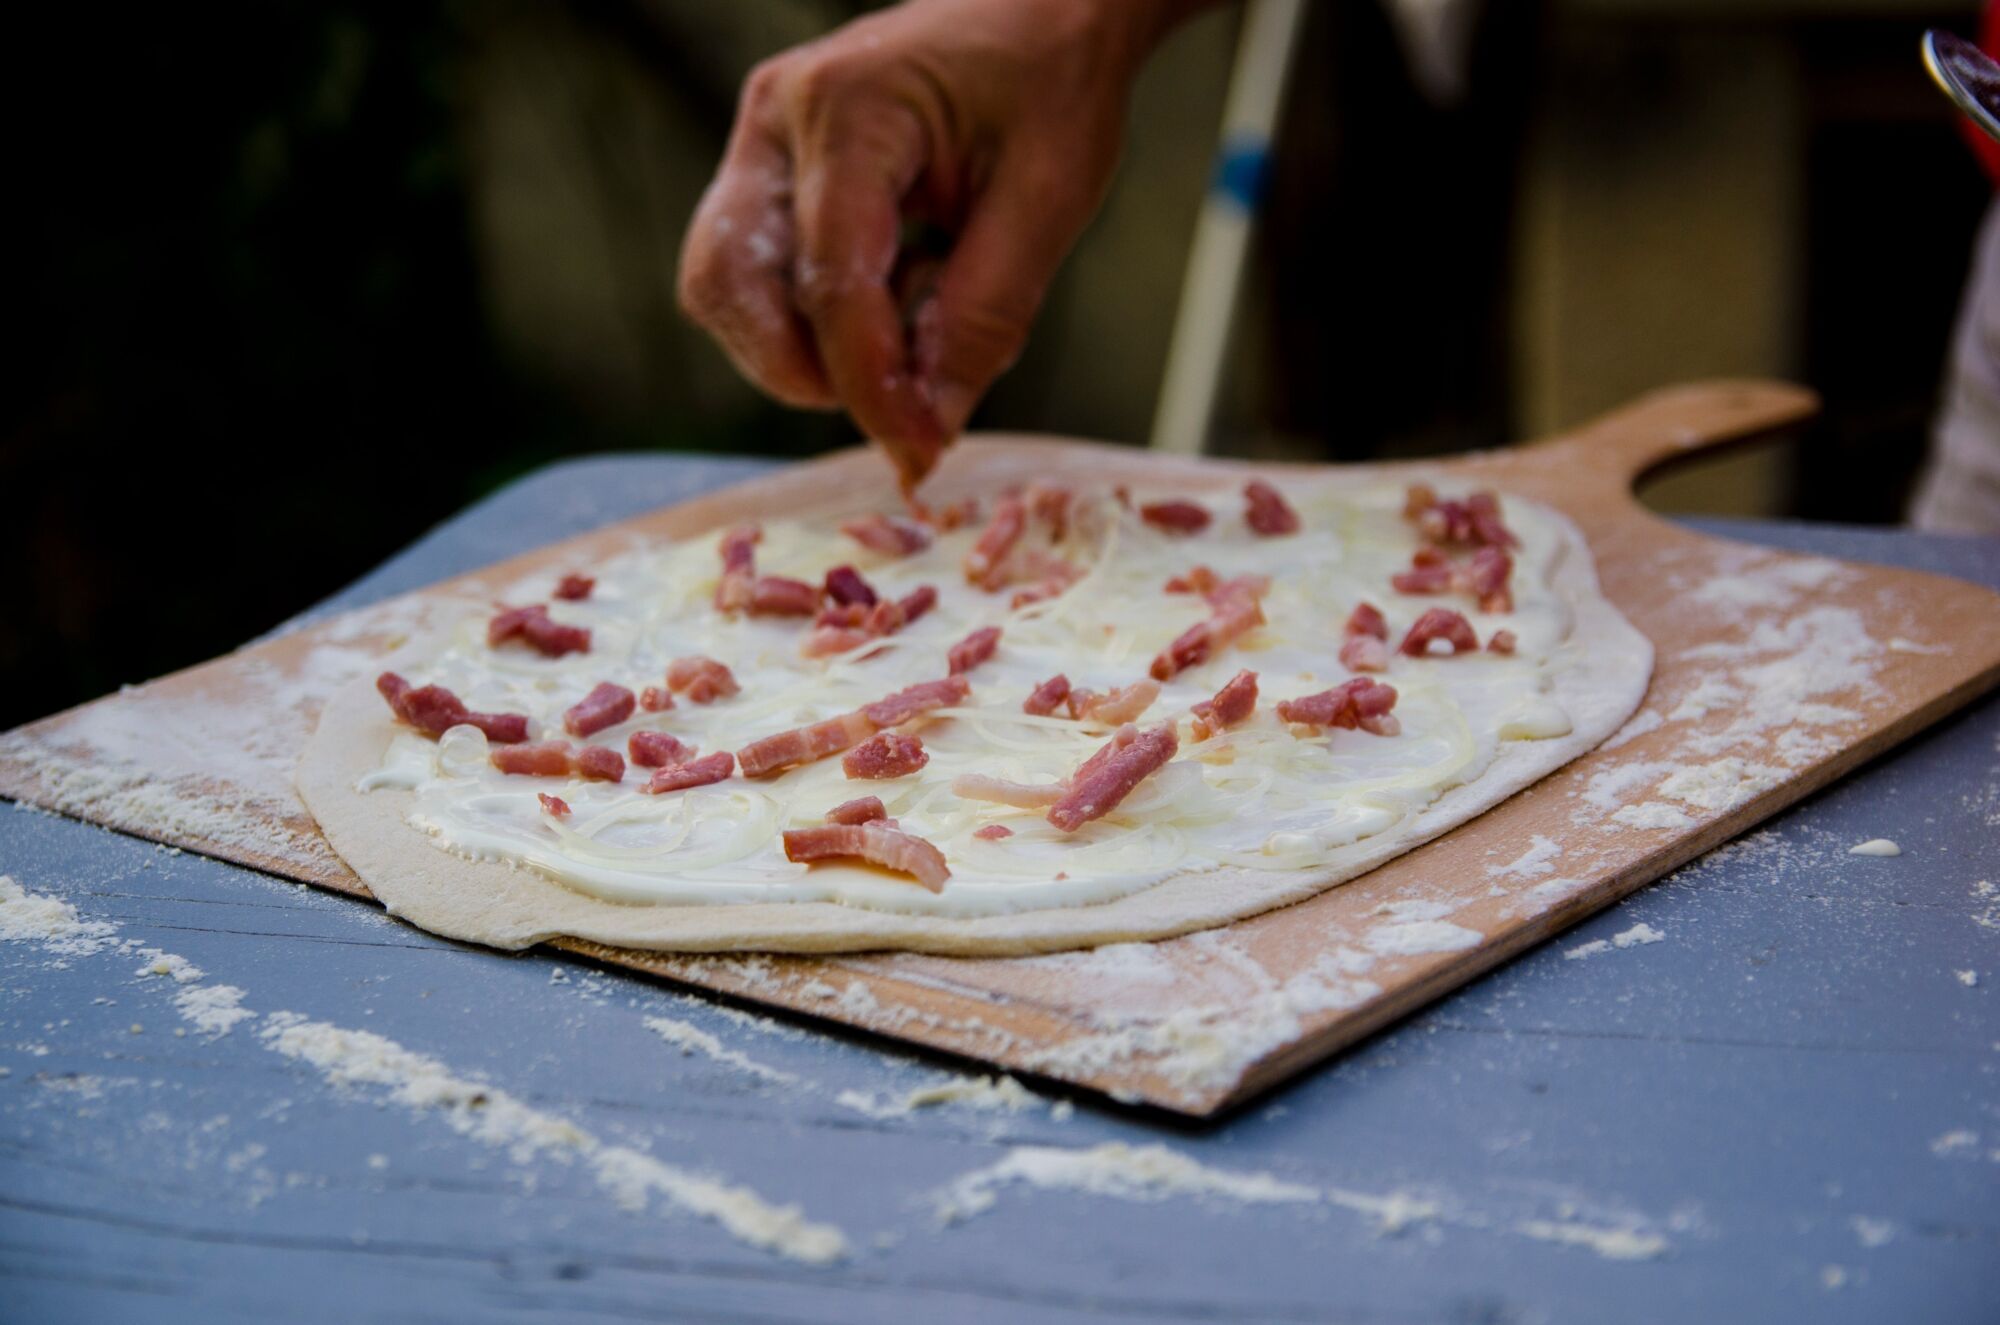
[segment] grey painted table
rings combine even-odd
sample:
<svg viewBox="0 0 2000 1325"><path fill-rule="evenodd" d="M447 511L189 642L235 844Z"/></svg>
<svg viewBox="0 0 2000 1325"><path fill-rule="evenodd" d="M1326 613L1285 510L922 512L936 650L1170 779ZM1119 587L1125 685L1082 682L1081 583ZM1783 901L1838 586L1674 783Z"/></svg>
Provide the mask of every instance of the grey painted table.
<svg viewBox="0 0 2000 1325"><path fill-rule="evenodd" d="M1091 1101L1008 1112L945 1106L879 1118L842 1103L843 1090L885 1098L962 1069L845 1033L757 1019L651 981L547 955L503 956L436 940L352 902L35 812L0 816L0 871L116 930L68 944L0 942L0 1319L12 1321L626 1318L749 1321L1193 1319L1391 1321L1994 1321L2000 1304L2000 706L1989 700L1767 826L1212 1128L1193 1130ZM844 1230L853 1252L828 1268L771 1255L662 1200L628 1210L577 1144L509 1152L379 1083L337 1083L263 1034L279 1011L383 1036L524 1108L686 1169L717 1173ZM754 463L650 458L581 462L538 474L444 526L336 600L350 606L746 475ZM934 1214L935 1193L1027 1145L1081 1149L1112 1142L1166 1146L1219 1172L1271 1174L1319 1198L1268 1202L1182 1195L1155 1201L1022 1184L992 1186L993 1208L947 1227ZM1830 554L1920 566L2000 583L2000 544L1831 528L1736 524L1717 531ZM202 1030L175 998L225 983L256 1013L222 1035ZM179 954L208 972L196 985L142 974L138 944ZM1429 1214L1386 1221L1367 1198L1395 1193L1427 1203ZM1569 957L1644 922L1660 939ZM1903 843L1900 858L1850 857L1848 846L1878 836ZM683 1054L648 1019L696 1046Z"/></svg>

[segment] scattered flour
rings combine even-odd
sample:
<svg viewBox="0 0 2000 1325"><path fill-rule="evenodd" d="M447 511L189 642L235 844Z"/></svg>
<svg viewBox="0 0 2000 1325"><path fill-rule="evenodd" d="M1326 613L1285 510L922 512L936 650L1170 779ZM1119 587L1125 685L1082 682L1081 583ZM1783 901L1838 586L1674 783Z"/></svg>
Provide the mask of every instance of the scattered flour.
<svg viewBox="0 0 2000 1325"><path fill-rule="evenodd" d="M1889 1244L1895 1237L1895 1225L1889 1220L1856 1215L1849 1221L1860 1244L1863 1248L1874 1249Z"/></svg>
<svg viewBox="0 0 2000 1325"><path fill-rule="evenodd" d="M1975 1150L1979 1142L1979 1134L1969 1129L1957 1129L1941 1135L1933 1140L1930 1145L1932 1153L1940 1157L1948 1157Z"/></svg>
<svg viewBox="0 0 2000 1325"><path fill-rule="evenodd" d="M810 1263L825 1264L845 1256L848 1241L837 1227L807 1220L797 1206L774 1206L750 1189L686 1171L628 1147L609 1145L566 1119L533 1108L500 1089L453 1074L446 1065L378 1035L308 1020L292 1012L267 1016L261 1036L277 1052L315 1067L329 1083L342 1087L371 1086L385 1088L388 1099L417 1112L434 1114L460 1135L507 1152L518 1162L543 1153L586 1161L598 1183L623 1208L640 1212L655 1194L682 1210L713 1220L741 1241Z"/></svg>
<svg viewBox="0 0 2000 1325"><path fill-rule="evenodd" d="M644 1024L667 1043L680 1049L683 1055L699 1054L719 1063L772 1082L789 1082L796 1079L793 1075L754 1061L740 1052L726 1048L715 1036L685 1021L659 1016L646 1017Z"/></svg>
<svg viewBox="0 0 2000 1325"><path fill-rule="evenodd" d="M139 977L157 976L170 977L177 983L192 983L201 980L205 974L203 970L183 957L157 949L142 949L141 956L147 961L136 973Z"/></svg>
<svg viewBox="0 0 2000 1325"><path fill-rule="evenodd" d="M899 1097L890 1098L853 1090L843 1090L835 1097L838 1104L875 1118L887 1118L905 1116L919 1109L948 1104L962 1105L976 1110L1018 1112L1040 1105L1043 1101L1009 1075L956 1077L914 1089Z"/></svg>
<svg viewBox="0 0 2000 1325"><path fill-rule="evenodd" d="M0 940L37 943L45 952L64 957L90 956L110 945L117 926L108 923L82 920L74 907L56 897L26 891L10 876L0 875Z"/></svg>
<svg viewBox="0 0 2000 1325"><path fill-rule="evenodd" d="M1536 1240L1586 1248L1601 1257L1617 1260L1636 1260L1656 1258L1669 1248L1668 1240L1662 1236L1626 1228L1605 1227L1565 1221L1529 1220L1516 1225L1516 1231Z"/></svg>
<svg viewBox="0 0 2000 1325"><path fill-rule="evenodd" d="M1968 969L1955 971L1954 974L1959 983L1967 987L1976 987L1980 981L1976 970Z"/></svg>
<svg viewBox="0 0 2000 1325"><path fill-rule="evenodd" d="M1623 806L1610 816L1612 822L1635 828L1649 830L1667 830L1693 827L1695 822L1685 811L1664 802L1654 801Z"/></svg>
<svg viewBox="0 0 2000 1325"><path fill-rule="evenodd" d="M239 1006L245 992L238 987L227 985L202 985L179 991L175 997L176 1010L198 1031L216 1037L229 1033L238 1023L253 1016L252 1012Z"/></svg>
<svg viewBox="0 0 2000 1325"><path fill-rule="evenodd" d="M1362 940L1371 951L1386 956L1403 956L1458 951L1476 946L1484 937L1479 931L1440 920L1427 920L1375 927Z"/></svg>
<svg viewBox="0 0 2000 1325"><path fill-rule="evenodd" d="M1529 848L1513 861L1501 866L1487 866L1486 873L1493 877L1533 878L1553 873L1555 868L1553 861L1562 854L1562 846L1540 834L1532 836Z"/></svg>
<svg viewBox="0 0 2000 1325"><path fill-rule="evenodd" d="M1665 720L1659 711L1651 708L1640 710L1617 732L1598 748L1606 751L1618 748L1661 727Z"/></svg>
<svg viewBox="0 0 2000 1325"><path fill-rule="evenodd" d="M1564 959L1569 960L1585 959L1611 950L1611 944L1606 940L1593 940L1564 951Z"/></svg>
<svg viewBox="0 0 2000 1325"><path fill-rule="evenodd" d="M1667 798L1712 811L1725 811L1735 808L1782 781L1782 770L1756 764L1731 756L1706 763L1680 768L1661 781L1657 791Z"/></svg>
<svg viewBox="0 0 2000 1325"><path fill-rule="evenodd" d="M1660 942L1667 936L1663 932L1655 929L1648 924L1641 922L1613 936L1611 941L1616 948L1623 949Z"/></svg>
<svg viewBox="0 0 2000 1325"><path fill-rule="evenodd" d="M1902 854L1900 846L1895 842L1888 839L1879 838L1865 841L1850 848L1848 854L1853 855L1873 857L1896 857Z"/></svg>
<svg viewBox="0 0 2000 1325"><path fill-rule="evenodd" d="M1177 1196L1208 1196L1246 1203L1313 1203L1323 1199L1317 1188L1284 1181L1265 1173L1244 1173L1211 1168L1162 1145L1135 1146L1114 1142L1083 1150L1033 1146L1015 1147L999 1162L959 1177L932 1199L940 1219L948 1224L992 1209L999 1189L1012 1184L1075 1191L1127 1200L1158 1201Z"/></svg>

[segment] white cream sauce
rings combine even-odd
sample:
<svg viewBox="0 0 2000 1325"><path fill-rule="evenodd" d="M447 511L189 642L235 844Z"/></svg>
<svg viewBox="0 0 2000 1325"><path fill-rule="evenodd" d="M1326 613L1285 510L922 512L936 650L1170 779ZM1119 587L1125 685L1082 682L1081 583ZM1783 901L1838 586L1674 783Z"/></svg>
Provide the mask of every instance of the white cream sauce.
<svg viewBox="0 0 2000 1325"><path fill-rule="evenodd" d="M1234 488L1208 501L1215 523L1193 538L1162 536L1107 498L1074 520L1062 551L1090 572L1063 597L1010 611L1011 589L988 595L965 584L959 565L978 528L955 531L909 559L884 559L829 529L770 519L758 550L758 572L818 581L830 566L851 562L887 597L934 584L940 604L868 658L802 659L803 619L726 619L710 605L719 570L715 535L639 549L583 571L599 579L588 601L550 603L555 619L592 628L592 651L551 660L517 646L487 647L484 616L469 616L432 656L404 666L412 682L447 685L475 710L527 712L540 734L561 736L561 713L603 679L633 688L660 684L671 657L704 653L729 665L743 687L736 698L634 717L591 738L623 752L630 731L663 729L709 753L851 710L908 685L946 674L946 649L979 625L1003 626L999 653L971 672L972 700L915 727L932 759L917 775L879 782L846 780L837 757L756 782L740 779L673 795L641 794L647 771L630 768L622 785L501 775L488 764L485 737L463 726L436 742L401 732L359 787L413 790L411 822L457 853L522 862L592 896L643 904L821 901L914 914L972 916L1104 902L1175 875L1228 865L1267 870L1310 870L1332 849L1394 829L1449 788L1480 776L1502 741L1567 735L1570 719L1550 693L1550 678L1573 659L1572 614L1549 580L1569 544L1561 523L1528 501L1505 499L1506 519L1519 538L1511 614L1479 614L1465 595L1403 596L1388 587L1418 545L1398 487L1295 482L1286 493L1303 518L1299 535L1265 540L1247 531ZM1031 812L958 799L948 784L969 771L1038 784L1062 778L1107 739L1106 726L1022 714L1022 698L1053 673L1100 692L1144 677L1153 655L1208 610L1199 596L1164 594L1165 580L1193 566L1274 576L1264 626L1168 683L1140 725L1182 719L1182 752L1110 815L1069 836ZM1439 604L1465 612L1483 642L1503 627L1519 638L1515 657L1395 658L1383 679L1398 688L1398 737L1337 730L1301 739L1275 718L1275 704L1349 679L1337 660L1346 616L1364 599L1388 616L1392 646L1421 612ZM792 864L782 854L780 830L819 824L830 806L868 793L947 856L953 876L939 895L865 866ZM1187 711L1244 667L1260 673L1259 709L1246 725L1201 744L1187 741ZM548 599L553 574L514 585L510 604ZM575 811L566 823L541 813L537 792L559 793ZM1006 823L1014 835L992 843L973 836L987 823Z"/></svg>

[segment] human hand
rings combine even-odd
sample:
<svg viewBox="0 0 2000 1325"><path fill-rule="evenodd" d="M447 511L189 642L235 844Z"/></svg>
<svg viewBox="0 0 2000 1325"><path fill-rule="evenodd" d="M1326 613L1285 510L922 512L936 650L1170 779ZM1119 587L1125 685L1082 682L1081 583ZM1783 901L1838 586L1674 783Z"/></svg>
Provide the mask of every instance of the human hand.
<svg viewBox="0 0 2000 1325"><path fill-rule="evenodd" d="M765 62L747 78L725 156L690 225L681 254L679 293L684 310L715 337L746 377L781 402L810 409L842 407L888 450L908 491L927 473L996 377L1016 359L1053 273L1103 199L1118 154L1129 90L1147 51L1194 0L908 0ZM953 236L941 263L906 255L900 239L911 223Z"/></svg>

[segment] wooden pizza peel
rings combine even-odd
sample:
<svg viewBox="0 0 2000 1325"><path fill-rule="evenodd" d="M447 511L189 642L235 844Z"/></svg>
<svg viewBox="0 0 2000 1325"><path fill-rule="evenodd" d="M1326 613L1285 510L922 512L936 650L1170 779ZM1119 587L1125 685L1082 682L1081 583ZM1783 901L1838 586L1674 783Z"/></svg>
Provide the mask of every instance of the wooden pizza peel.
<svg viewBox="0 0 2000 1325"><path fill-rule="evenodd" d="M1621 736L1440 839L1312 900L1178 940L1038 958L975 959L875 952L834 957L678 956L560 940L554 946L621 966L1195 1116L1210 1115L1300 1071L1758 823L2000 683L2000 595L1954 579L1755 549L1683 530L1644 511L1631 495L1637 477L1670 461L1801 420L1816 408L1811 393L1779 383L1705 383L1656 392L1588 425L1534 445L1431 463L1348 467L1355 480L1449 478L1535 498L1566 512L1589 539L1606 594L1655 644L1659 659L1645 706ZM757 478L243 650L29 725L0 738L0 795L364 899L370 894L327 845L291 787L291 769L326 695L435 620L484 602L530 571L583 567L640 539L683 537L772 512L814 520L896 507L888 466L857 448ZM1015 436L972 436L951 451L924 495L940 502L1058 473L1068 482L1206 490L1305 468L1180 458L1102 444Z"/></svg>

